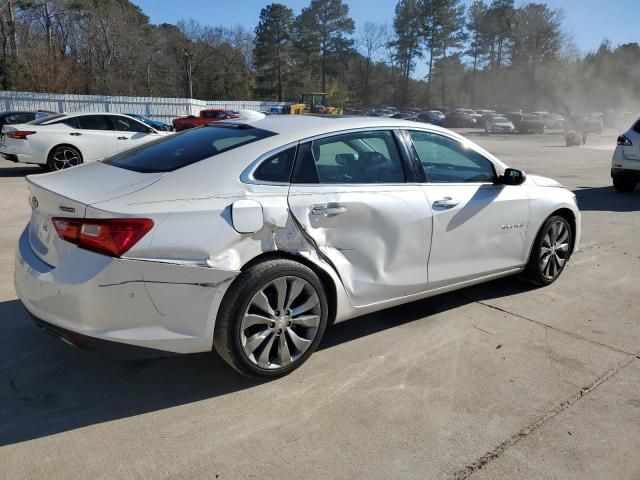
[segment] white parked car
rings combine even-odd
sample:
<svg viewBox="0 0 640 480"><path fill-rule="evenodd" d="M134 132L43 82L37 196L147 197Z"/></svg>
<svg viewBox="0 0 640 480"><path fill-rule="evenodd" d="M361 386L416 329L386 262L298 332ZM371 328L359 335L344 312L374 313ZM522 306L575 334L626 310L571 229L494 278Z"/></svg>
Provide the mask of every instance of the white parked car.
<svg viewBox="0 0 640 480"><path fill-rule="evenodd" d="M640 181L640 120L639 118L629 130L617 138L617 145L613 155L611 169L611 175L615 189L620 192L632 192Z"/></svg>
<svg viewBox="0 0 640 480"><path fill-rule="evenodd" d="M19 240L15 268L15 285L19 298L41 325L73 343L102 344L107 341L181 353L202 352L215 348L227 362L245 375L276 378L301 365L317 347L327 326L361 315L504 276L522 273L537 285L548 285L558 278L579 242L581 219L574 195L555 181L511 169L489 153L452 131L410 121L361 117L269 116L252 122L222 122L186 131L109 158L65 171L27 177L33 216Z"/></svg>
<svg viewBox="0 0 640 480"><path fill-rule="evenodd" d="M493 133L512 133L515 129L513 122L504 116L498 115L488 116L488 117L485 123L485 131Z"/></svg>
<svg viewBox="0 0 640 480"><path fill-rule="evenodd" d="M131 117L125 115L105 113L78 113L74 114L58 114L36 120L25 124L7 125L3 127L0 139L0 155L5 159L15 162L37 164L51 171L60 170L99 159L143 144L171 133L157 130Z"/></svg>

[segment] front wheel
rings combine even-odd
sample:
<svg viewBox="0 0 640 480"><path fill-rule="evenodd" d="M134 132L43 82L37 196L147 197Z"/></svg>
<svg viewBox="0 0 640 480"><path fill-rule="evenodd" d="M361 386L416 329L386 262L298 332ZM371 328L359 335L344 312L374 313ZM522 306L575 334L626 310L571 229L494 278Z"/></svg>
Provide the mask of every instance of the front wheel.
<svg viewBox="0 0 640 480"><path fill-rule="evenodd" d="M631 192L635 189L636 185L636 181L631 178L623 176L615 176L613 179L613 183L614 189L618 192Z"/></svg>
<svg viewBox="0 0 640 480"><path fill-rule="evenodd" d="M48 170L53 171L57 171L69 168L78 165L82 163L82 157L79 151L73 147L65 145L61 145L56 147L50 152L47 163Z"/></svg>
<svg viewBox="0 0 640 480"><path fill-rule="evenodd" d="M572 232L570 224L564 217L557 215L553 215L545 221L534 242L529 261L524 274L525 278L535 285L540 286L545 286L554 282L560 275L564 269L571 253L572 236Z"/></svg>
<svg viewBox="0 0 640 480"><path fill-rule="evenodd" d="M241 273L229 289L219 310L214 332L214 346L223 359L239 372L248 377L260 379L276 378L288 374L305 362L316 349L324 333L328 317L328 302L323 286L316 274L306 266L290 260L278 259L260 263Z"/></svg>

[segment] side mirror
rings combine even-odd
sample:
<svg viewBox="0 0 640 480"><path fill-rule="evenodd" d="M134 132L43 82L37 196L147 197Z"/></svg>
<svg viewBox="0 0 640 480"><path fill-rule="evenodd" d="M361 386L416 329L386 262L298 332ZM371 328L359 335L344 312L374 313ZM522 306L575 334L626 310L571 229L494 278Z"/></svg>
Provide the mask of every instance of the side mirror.
<svg viewBox="0 0 640 480"><path fill-rule="evenodd" d="M507 168L502 176L498 177L498 184L509 185L514 185L512 186L520 185L526 181L526 175L523 171L511 168Z"/></svg>

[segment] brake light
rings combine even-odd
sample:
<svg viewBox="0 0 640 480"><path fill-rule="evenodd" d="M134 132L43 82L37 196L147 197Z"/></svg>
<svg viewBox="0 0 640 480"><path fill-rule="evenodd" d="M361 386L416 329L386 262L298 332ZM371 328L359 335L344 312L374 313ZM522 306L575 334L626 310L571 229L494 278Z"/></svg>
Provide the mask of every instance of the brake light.
<svg viewBox="0 0 640 480"><path fill-rule="evenodd" d="M634 144L624 135L620 135L617 139L617 145L627 146L631 146Z"/></svg>
<svg viewBox="0 0 640 480"><path fill-rule="evenodd" d="M136 244L154 225L153 220L145 218L97 219L85 219L54 217L52 222L60 238L85 249L113 256L119 257Z"/></svg>
<svg viewBox="0 0 640 480"><path fill-rule="evenodd" d="M14 131L10 131L6 133L7 137L15 139L19 139L24 140L30 135L37 133L38 132L32 131L16 130Z"/></svg>

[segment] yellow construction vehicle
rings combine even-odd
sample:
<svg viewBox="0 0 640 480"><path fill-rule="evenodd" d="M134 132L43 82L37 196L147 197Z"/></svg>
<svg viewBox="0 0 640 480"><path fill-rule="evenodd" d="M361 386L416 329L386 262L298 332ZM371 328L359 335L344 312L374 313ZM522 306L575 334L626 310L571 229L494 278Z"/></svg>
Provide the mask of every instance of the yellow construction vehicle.
<svg viewBox="0 0 640 480"><path fill-rule="evenodd" d="M301 95L300 103L291 105L290 108L290 114L312 114L310 113L318 114L341 115L343 114L343 107L332 107L326 106L326 93L305 93Z"/></svg>

